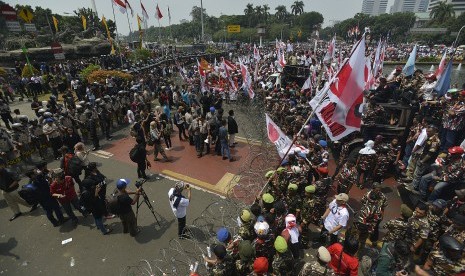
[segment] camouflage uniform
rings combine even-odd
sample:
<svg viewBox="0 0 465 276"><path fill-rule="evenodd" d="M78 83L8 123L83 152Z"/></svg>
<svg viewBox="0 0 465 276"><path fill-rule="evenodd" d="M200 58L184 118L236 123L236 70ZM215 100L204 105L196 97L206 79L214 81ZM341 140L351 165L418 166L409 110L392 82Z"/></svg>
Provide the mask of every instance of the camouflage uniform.
<svg viewBox="0 0 465 276"><path fill-rule="evenodd" d="M327 266L325 267L321 265L318 261L313 261L309 263L305 263L302 269L299 274L299 276L335 276L334 271L330 268Z"/></svg>
<svg viewBox="0 0 465 276"><path fill-rule="evenodd" d="M279 276L289 275L293 275L292 270L293 272L294 260L293 256L290 250L285 251L287 252L276 254L275 256L272 263L273 273L274 275Z"/></svg>
<svg viewBox="0 0 465 276"><path fill-rule="evenodd" d="M357 182L357 170L355 166L353 164L349 167L348 163L345 163L342 167L339 172L336 176L334 180L337 186L338 192L339 193L348 193L348 188L350 187Z"/></svg>
<svg viewBox="0 0 465 276"><path fill-rule="evenodd" d="M457 229L454 225L451 225L450 227L446 229L445 234L447 234L453 237L458 241L463 244L465 243L465 230L461 230Z"/></svg>
<svg viewBox="0 0 465 276"><path fill-rule="evenodd" d="M429 238L428 237L430 231L430 227L427 216L421 218L417 217L416 218L415 215L408 219L408 226L405 241L410 245L408 246L413 246L417 241L417 240L421 238L425 241Z"/></svg>
<svg viewBox="0 0 465 276"><path fill-rule="evenodd" d="M235 275L234 272L234 265L231 259L227 257L222 261L216 263L211 269L209 273L210 276L218 276Z"/></svg>
<svg viewBox="0 0 465 276"><path fill-rule="evenodd" d="M326 210L327 204L327 196L329 189L325 183L324 181L317 181L313 184L316 186L314 197L315 197L315 202L313 211L311 217L311 223L316 224L314 225L319 225L320 219Z"/></svg>
<svg viewBox="0 0 465 276"><path fill-rule="evenodd" d="M225 245L227 253L233 260L237 260L239 257L238 252L239 254L239 250L238 246L242 239L241 236L237 235L233 237L227 245Z"/></svg>
<svg viewBox="0 0 465 276"><path fill-rule="evenodd" d="M465 271L465 259L463 258L457 261L453 261L448 259L443 253L443 251L435 250L430 253L429 257L432 263L431 268L433 275L438 276L445 276L454 275Z"/></svg>
<svg viewBox="0 0 465 276"><path fill-rule="evenodd" d="M370 196L374 191L370 191L363 196L361 202L362 207L359 212L359 215L357 219L357 227L359 231L359 240L364 244L367 238L371 233L371 240L375 242L378 238L378 228L379 224L382 220L384 210L387 205L387 199L385 195L381 192L378 193L378 197L375 199L371 199Z"/></svg>
<svg viewBox="0 0 465 276"><path fill-rule="evenodd" d="M253 260L246 262L242 260L237 260L235 263L236 271L237 275L246 275L252 272L253 270Z"/></svg>
<svg viewBox="0 0 465 276"><path fill-rule="evenodd" d="M275 251L274 246L274 235L269 234L265 239L256 238L252 243L252 245L255 249L255 254L256 258L261 257L266 257L270 259L274 255Z"/></svg>
<svg viewBox="0 0 465 276"><path fill-rule="evenodd" d="M384 111L384 108L376 104L369 104L368 103L367 108L364 113L363 111L362 117L363 125L367 127L372 127L376 125L376 121L377 117L382 115Z"/></svg>
<svg viewBox="0 0 465 276"><path fill-rule="evenodd" d="M297 210L300 210L301 212L302 206L302 201L301 197L297 194L294 194L292 197L289 195L286 196L284 200L287 204L288 209L288 213L293 214L297 216Z"/></svg>
<svg viewBox="0 0 465 276"><path fill-rule="evenodd" d="M359 188L364 188L364 183L367 182L371 182L373 175L373 170L376 164L376 160L377 156L376 154L359 154L359 159L357 168L358 172L357 182L356 183ZM359 183L359 179L362 173L364 174L364 179L363 183Z"/></svg>
<svg viewBox="0 0 465 276"><path fill-rule="evenodd" d="M313 221L312 214L313 216L313 211L315 207L316 202L317 202L316 198L312 195L311 197L306 197L303 201L302 205L301 214L302 224L308 225L309 224Z"/></svg>
<svg viewBox="0 0 465 276"><path fill-rule="evenodd" d="M252 231L253 227L252 224L249 222L242 222L242 225L239 227L238 234L243 240L248 240L252 241L254 237L253 230Z"/></svg>
<svg viewBox="0 0 465 276"><path fill-rule="evenodd" d="M401 218L397 218L395 219L390 220L385 224L384 224L383 228L387 229L386 235L383 238L383 242L394 242L400 240L404 240L407 230L408 226L408 222L405 221Z"/></svg>

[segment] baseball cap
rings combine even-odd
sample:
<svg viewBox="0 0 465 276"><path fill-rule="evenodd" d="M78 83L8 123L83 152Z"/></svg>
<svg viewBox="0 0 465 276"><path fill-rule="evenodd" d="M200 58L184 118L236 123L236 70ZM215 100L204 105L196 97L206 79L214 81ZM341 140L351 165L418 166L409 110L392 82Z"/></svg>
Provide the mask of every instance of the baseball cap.
<svg viewBox="0 0 465 276"><path fill-rule="evenodd" d="M225 228L224 227L220 228L217 232L217 238L220 242L224 242L228 240L229 235L230 235L228 230Z"/></svg>
<svg viewBox="0 0 465 276"><path fill-rule="evenodd" d="M269 267L268 260L266 257L258 257L260 258L256 258L254 262L253 267L255 273L266 273L268 270L268 265Z"/></svg>
<svg viewBox="0 0 465 276"><path fill-rule="evenodd" d="M119 179L116 184L116 185L118 189L121 189L125 188L128 184L129 186L130 180L124 179L123 179Z"/></svg>
<svg viewBox="0 0 465 276"><path fill-rule="evenodd" d="M346 202L349 200L349 196L348 195L344 193L341 193L337 195L336 194L335 199L338 200Z"/></svg>
<svg viewBox="0 0 465 276"><path fill-rule="evenodd" d="M445 200L441 199L437 199L433 201L432 204L433 205L441 209L443 209L447 206L447 202Z"/></svg>

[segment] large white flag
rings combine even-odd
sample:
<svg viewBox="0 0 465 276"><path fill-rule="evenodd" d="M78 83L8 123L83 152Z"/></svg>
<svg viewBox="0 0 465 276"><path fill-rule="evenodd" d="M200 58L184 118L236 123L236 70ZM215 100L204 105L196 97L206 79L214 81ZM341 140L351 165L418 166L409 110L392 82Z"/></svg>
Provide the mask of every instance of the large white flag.
<svg viewBox="0 0 465 276"><path fill-rule="evenodd" d="M302 146L295 144L292 146L292 141L287 135L285 135L282 131L266 113L266 117L267 133L270 141L275 144L278 153L281 158L285 155L291 145L291 150L288 152L299 152L308 153L308 149Z"/></svg>

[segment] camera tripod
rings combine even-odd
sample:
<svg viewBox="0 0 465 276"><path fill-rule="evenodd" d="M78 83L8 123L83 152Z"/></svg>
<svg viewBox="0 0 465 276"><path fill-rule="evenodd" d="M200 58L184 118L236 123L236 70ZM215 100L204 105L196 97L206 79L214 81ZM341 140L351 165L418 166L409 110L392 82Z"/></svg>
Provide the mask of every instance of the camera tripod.
<svg viewBox="0 0 465 276"><path fill-rule="evenodd" d="M138 198L136 206L137 206L136 211L136 220L137 222L138 213L140 206L144 203L145 203L153 215L158 225L161 226L157 217L156 212L153 207L147 195L142 187L140 187L140 191L142 198L143 196L143 201L139 201L140 198Z"/></svg>

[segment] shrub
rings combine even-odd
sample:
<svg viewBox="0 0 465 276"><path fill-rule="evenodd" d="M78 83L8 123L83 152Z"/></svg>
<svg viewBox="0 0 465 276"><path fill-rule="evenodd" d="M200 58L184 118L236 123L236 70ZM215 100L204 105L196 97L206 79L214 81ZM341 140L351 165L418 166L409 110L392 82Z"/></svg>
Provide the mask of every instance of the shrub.
<svg viewBox="0 0 465 276"><path fill-rule="evenodd" d="M150 58L151 58L151 54L150 50L143 48L139 49L137 49L132 52L130 56L130 59L134 61L138 61L141 60L145 62L146 61Z"/></svg>
<svg viewBox="0 0 465 276"><path fill-rule="evenodd" d="M88 83L98 82L99 83L105 83L106 77L109 76L126 80L131 80L134 78L131 74L120 71L114 70L96 70L89 74L87 78Z"/></svg>
<svg viewBox="0 0 465 276"><path fill-rule="evenodd" d="M84 69L79 73L81 81L86 82L87 80L89 75L93 72L102 68L98 65L94 64L90 64Z"/></svg>

